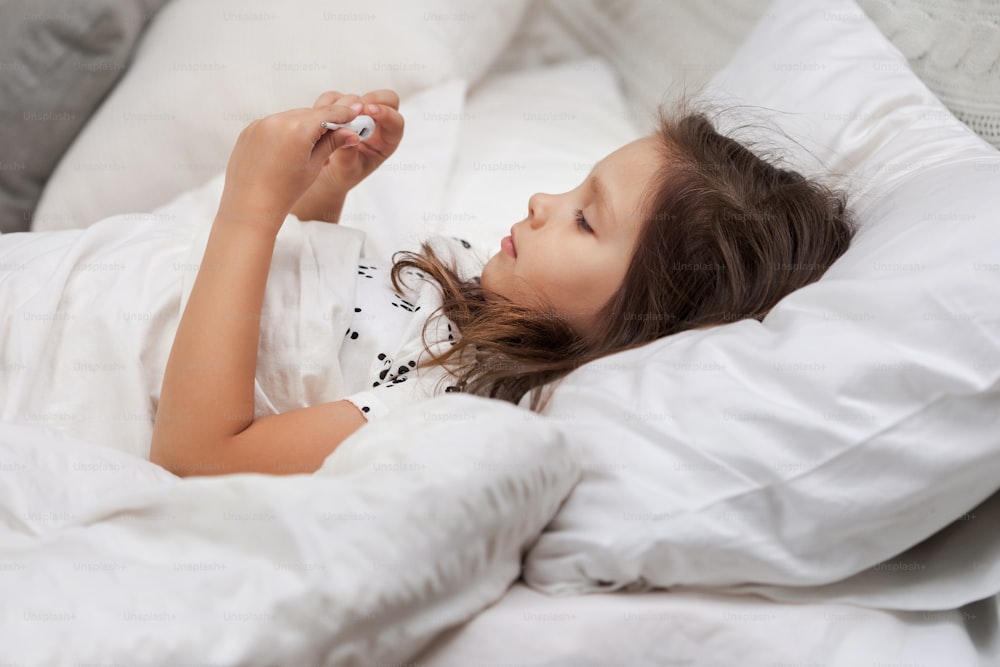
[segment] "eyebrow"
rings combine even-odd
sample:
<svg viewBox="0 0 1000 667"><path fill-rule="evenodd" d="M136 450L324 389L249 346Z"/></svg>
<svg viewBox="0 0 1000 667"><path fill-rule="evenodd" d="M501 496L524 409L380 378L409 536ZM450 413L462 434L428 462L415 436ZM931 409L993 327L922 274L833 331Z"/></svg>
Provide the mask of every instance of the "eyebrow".
<svg viewBox="0 0 1000 667"><path fill-rule="evenodd" d="M591 189L603 210L606 219L610 221L610 226L612 230L616 229L617 225L606 186L597 177L592 175L590 178L590 185Z"/></svg>

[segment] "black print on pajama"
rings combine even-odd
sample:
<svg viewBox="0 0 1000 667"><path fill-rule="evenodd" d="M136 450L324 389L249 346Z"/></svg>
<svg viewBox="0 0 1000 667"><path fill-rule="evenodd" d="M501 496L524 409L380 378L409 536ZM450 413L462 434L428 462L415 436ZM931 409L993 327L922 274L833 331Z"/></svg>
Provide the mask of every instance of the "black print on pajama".
<svg viewBox="0 0 1000 667"><path fill-rule="evenodd" d="M414 269L407 269L405 272L405 276L414 277L418 278L418 279L422 280L426 279L426 275L422 272L418 270Z"/></svg>
<svg viewBox="0 0 1000 667"><path fill-rule="evenodd" d="M407 373L416 366L416 362L411 360L411 361L406 362L406 365L401 365L398 367L396 375L387 386L393 386L405 382L408 378Z"/></svg>
<svg viewBox="0 0 1000 667"><path fill-rule="evenodd" d="M403 298L399 293L394 293L395 299L390 303L395 307L402 309L409 312L416 312L421 308Z"/></svg>
<svg viewBox="0 0 1000 667"><path fill-rule="evenodd" d="M395 362L384 353L380 353L377 358L383 362L383 368L379 374L379 381L373 382L373 387L378 387L384 383L388 386L392 386L408 380L406 374L416 367L416 361L411 360L399 365L395 371L391 368Z"/></svg>
<svg viewBox="0 0 1000 667"><path fill-rule="evenodd" d="M383 381L385 381L386 377L389 373L393 364L393 360L384 353L379 353L377 359L383 362L383 367L379 374L379 381L375 382L373 386L378 386Z"/></svg>
<svg viewBox="0 0 1000 667"><path fill-rule="evenodd" d="M372 274L377 267L370 265L358 264L358 274L366 278L372 279L374 277Z"/></svg>
<svg viewBox="0 0 1000 667"><path fill-rule="evenodd" d="M465 249L471 249L471 244L466 240L462 239L458 237L450 237L453 239L460 242Z"/></svg>
<svg viewBox="0 0 1000 667"><path fill-rule="evenodd" d="M359 332L353 330L349 327L345 333L345 337L347 337L352 340L357 340L359 337ZM354 310L355 313L359 313L363 311L360 307L355 307Z"/></svg>

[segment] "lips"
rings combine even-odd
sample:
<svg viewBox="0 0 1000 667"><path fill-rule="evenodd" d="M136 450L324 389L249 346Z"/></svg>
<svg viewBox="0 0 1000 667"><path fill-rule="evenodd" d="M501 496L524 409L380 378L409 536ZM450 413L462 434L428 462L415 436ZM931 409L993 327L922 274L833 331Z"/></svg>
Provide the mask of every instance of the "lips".
<svg viewBox="0 0 1000 667"><path fill-rule="evenodd" d="M516 258L516 250L513 243L512 237L508 236L502 239L500 244L501 246L501 250L513 258Z"/></svg>
<svg viewBox="0 0 1000 667"><path fill-rule="evenodd" d="M510 235L501 240L501 249L515 259L517 255L516 247L513 236L514 232L514 228L512 226Z"/></svg>

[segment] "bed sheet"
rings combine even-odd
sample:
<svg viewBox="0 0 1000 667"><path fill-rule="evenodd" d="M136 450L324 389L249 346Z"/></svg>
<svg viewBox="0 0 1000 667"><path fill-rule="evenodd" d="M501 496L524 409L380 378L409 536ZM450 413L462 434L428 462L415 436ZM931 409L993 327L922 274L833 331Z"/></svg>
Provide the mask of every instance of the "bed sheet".
<svg viewBox="0 0 1000 667"><path fill-rule="evenodd" d="M517 665L521 667L603 667L609 665L635 666L772 667L779 665L842 667L869 665L968 667L999 664L996 642L996 599L946 612L893 612L842 604L781 604L754 595L732 596L691 590L644 593L613 593L560 598L547 596L517 582L501 600L464 625L439 636L413 663L426 667L451 667L474 665ZM986 638L992 626L992 646Z"/></svg>

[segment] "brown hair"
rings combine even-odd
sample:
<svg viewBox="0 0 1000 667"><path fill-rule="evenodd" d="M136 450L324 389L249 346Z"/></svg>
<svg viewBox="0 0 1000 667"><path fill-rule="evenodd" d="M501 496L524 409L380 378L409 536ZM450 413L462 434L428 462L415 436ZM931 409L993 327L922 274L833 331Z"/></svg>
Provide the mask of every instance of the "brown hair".
<svg viewBox="0 0 1000 667"><path fill-rule="evenodd" d="M486 291L477 280L462 281L454 266L442 261L429 244L423 244L420 253L399 253L392 272L393 285L400 290L400 272L407 267L427 273L439 284L443 298L442 313L458 326L461 336L456 344L423 364L444 366L458 377L458 390L517 403L531 391L530 408L539 411L549 399L553 382L584 363L685 330L723 324L747 318L762 319L777 302L791 292L818 279L847 248L856 229L843 193L764 160L739 142L719 133L704 113L684 113L672 118L661 110L657 134L663 162L645 202L646 214L622 285L600 311L596 333L583 337L545 304L520 305Z"/></svg>

